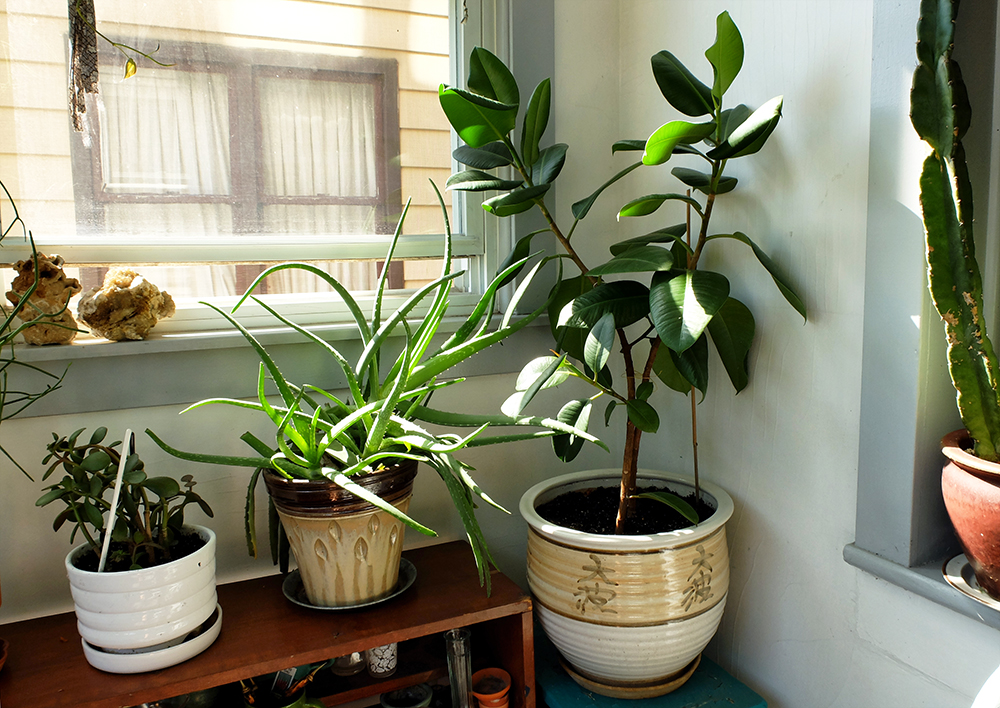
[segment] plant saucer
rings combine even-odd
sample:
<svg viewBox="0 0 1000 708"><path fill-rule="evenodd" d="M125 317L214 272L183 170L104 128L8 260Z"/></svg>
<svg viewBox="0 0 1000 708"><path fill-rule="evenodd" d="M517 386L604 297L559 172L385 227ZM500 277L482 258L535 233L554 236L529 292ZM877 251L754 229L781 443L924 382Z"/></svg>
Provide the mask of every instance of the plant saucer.
<svg viewBox="0 0 1000 708"><path fill-rule="evenodd" d="M989 595L979 586L972 568L964 554L959 554L947 562L943 570L944 576L948 583L967 596L996 610L1000 610L1000 602Z"/></svg>
<svg viewBox="0 0 1000 708"><path fill-rule="evenodd" d="M287 575L282 584L282 592L290 602L308 609L328 611L338 611L359 609L379 604L391 600L404 592L412 585L416 578L416 567L408 560L403 557L400 561L399 577L395 588L388 594L379 598L349 605L329 606L319 606L311 604L308 599L298 570L293 570Z"/></svg>

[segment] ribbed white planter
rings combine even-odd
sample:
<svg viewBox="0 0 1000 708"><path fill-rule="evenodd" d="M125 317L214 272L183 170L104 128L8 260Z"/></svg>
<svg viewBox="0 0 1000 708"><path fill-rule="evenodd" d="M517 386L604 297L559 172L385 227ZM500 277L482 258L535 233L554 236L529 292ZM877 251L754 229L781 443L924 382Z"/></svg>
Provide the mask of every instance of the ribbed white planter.
<svg viewBox="0 0 1000 708"><path fill-rule="evenodd" d="M732 498L718 486L702 482L704 498L717 511L693 528L645 536L594 535L550 524L537 514L536 507L563 493L580 489L618 485L620 470L597 470L559 476L529 488L520 501L520 512L529 525L527 571L537 615L548 637L582 679L609 687L608 695L650 696L673 679L698 656L718 629L728 592L729 560L724 526L733 512ZM661 482L676 493L689 494L693 487L686 476L643 470L638 483Z"/></svg>
<svg viewBox="0 0 1000 708"><path fill-rule="evenodd" d="M205 541L203 547L183 558L151 568L119 572L96 572L81 570L74 565L74 560L89 550L86 545L78 547L68 554L65 563L76 611L78 626L88 661L99 669L130 674L129 665L139 666L140 661L114 658L162 651L185 642L188 635L206 622L217 609L215 573L216 535L206 527L192 525L184 528L197 532ZM182 658L156 667L168 666L191 657L175 650L169 656ZM211 627L217 637L219 622ZM204 631L199 644L207 645ZM147 661L140 664L149 667Z"/></svg>

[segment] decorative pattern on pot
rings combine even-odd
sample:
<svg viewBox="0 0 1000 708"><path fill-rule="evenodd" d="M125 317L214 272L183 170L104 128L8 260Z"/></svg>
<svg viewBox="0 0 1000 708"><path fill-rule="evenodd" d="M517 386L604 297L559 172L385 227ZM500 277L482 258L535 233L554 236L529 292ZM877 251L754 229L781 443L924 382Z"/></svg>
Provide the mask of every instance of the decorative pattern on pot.
<svg viewBox="0 0 1000 708"><path fill-rule="evenodd" d="M548 523L535 512L535 507L562 493L576 489L617 484L618 470L600 470L560 476L531 488L521 499L520 511L529 524L528 547L528 580L542 627L567 661L582 675L603 683L617 685L659 683L684 669L699 654L717 630L725 605L729 582L729 559L724 525L734 510L731 498L721 488L702 483L706 500L716 508L714 515L693 528L645 536L619 536L583 533ZM692 492L686 477L642 470L640 483L662 482L678 493Z"/></svg>
<svg viewBox="0 0 1000 708"><path fill-rule="evenodd" d="M371 601L390 594L397 585L405 527L403 523L327 480L286 479L266 470L264 476L296 560L306 594L312 605L330 607L347 606ZM356 480L405 513L408 506L417 469L417 463L409 463Z"/></svg>
<svg viewBox="0 0 1000 708"><path fill-rule="evenodd" d="M967 431L963 429L948 434L941 440L942 452L950 461L942 470L942 491L947 512L979 585L991 597L1000 601L1000 464L984 460L966 451L972 444Z"/></svg>

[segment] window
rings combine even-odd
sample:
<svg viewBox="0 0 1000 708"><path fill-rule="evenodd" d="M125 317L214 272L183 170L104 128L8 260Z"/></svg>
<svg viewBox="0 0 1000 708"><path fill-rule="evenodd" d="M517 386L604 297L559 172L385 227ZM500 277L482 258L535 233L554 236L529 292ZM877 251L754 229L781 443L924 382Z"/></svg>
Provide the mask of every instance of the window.
<svg viewBox="0 0 1000 708"><path fill-rule="evenodd" d="M3 63L13 89L3 99L10 146L1 172L42 250L59 252L92 286L111 263L131 264L176 297L180 313L158 331L218 326L218 320L194 303L197 298L240 292L266 263L288 260L323 262L360 292L371 286L405 198L413 197L401 248L402 266L389 282L411 288L433 277L439 269L427 261L440 253L442 224L429 178L442 187L451 171L451 130L437 104L437 86L465 72L453 67L465 51L455 45L459 38L490 44L497 38L492 0L261 0L252 5L212 0L122 3L96 0L97 25L102 34L153 54L165 67L140 59L138 75L122 80L123 56L101 39L100 95L90 102L84 132L70 130L66 102L66 2L58 0L10 0L0 16L10 30ZM453 216L457 255L470 272L462 286L473 292L485 278L487 251L482 220L466 220L464 202ZM301 294L305 283L274 277L266 287L300 322L318 297ZM4 260L23 258L26 250L5 241Z"/></svg>

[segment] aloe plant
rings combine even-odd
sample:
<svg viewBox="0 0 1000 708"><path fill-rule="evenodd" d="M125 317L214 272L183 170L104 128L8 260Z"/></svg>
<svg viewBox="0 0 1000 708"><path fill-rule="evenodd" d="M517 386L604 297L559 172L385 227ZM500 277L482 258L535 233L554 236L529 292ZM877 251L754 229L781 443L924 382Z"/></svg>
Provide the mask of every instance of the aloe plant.
<svg viewBox="0 0 1000 708"><path fill-rule="evenodd" d="M328 479L426 535L436 533L357 484L356 479L407 459L422 462L436 471L443 480L465 528L483 582L488 583L487 563L493 562L475 514L477 500L506 512L474 482L471 467L454 456L462 449L563 434L576 436L603 446L596 438L572 424L544 416L457 414L428 406L433 391L462 383L464 379L443 379L449 369L527 326L545 312L547 302L522 318L514 315L534 274L545 264L539 261L514 295L497 328L490 328L497 288L528 260L520 259L498 274L462 325L440 345L434 339L448 311L451 288L464 271L452 272L451 233L443 200L438 192L446 233L442 276L417 290L391 314L383 311L387 275L409 206L407 202L391 242L369 316L344 285L315 266L304 263L282 263L263 271L232 310L234 314L249 297L271 313L277 320L314 344L346 382L347 395L342 399L312 384L292 382L280 369L264 345L231 314L208 304L241 333L260 358L256 401L211 398L193 405L184 412L214 403L260 412L275 425L275 441L268 443L247 432L240 438L254 450L255 456L239 457L184 452L164 443L153 431L146 431L166 452L186 460L255 468L249 482L246 509L247 544L252 555L257 556L254 490L261 471L267 468L288 478ZM268 276L283 269L305 270L329 284L346 304L354 320L363 350L356 361L350 362L334 346L276 312L250 293ZM469 435L431 431L425 424L455 428L473 428ZM484 433L489 427L530 427L532 432ZM400 341L402 352L390 356L389 347ZM271 382L281 403L270 402ZM410 323L419 312L422 321Z"/></svg>
<svg viewBox="0 0 1000 708"><path fill-rule="evenodd" d="M962 421L974 441L976 456L993 461L1000 459L1000 401L997 394L998 363L984 321L982 281L976 256L973 232L973 198L962 140L970 124L971 109L959 66L952 57L955 18L959 4L947 0L922 0L918 24L917 67L914 72L911 93L911 121L917 133L932 149L924 162L920 178L920 199L925 230L929 291L944 324L950 375L957 392L957 402Z"/></svg>
<svg viewBox="0 0 1000 708"><path fill-rule="evenodd" d="M538 359L524 369L505 411L518 415L539 391L571 378L585 380L597 390L594 396L567 404L559 418L586 429L593 405L601 395L609 399L604 411L606 425L618 408L624 408L626 430L617 528L621 533L634 496L641 435L658 431L660 417L649 401L655 380L691 396L696 491L698 484L695 390L707 394L709 345L711 340L737 393L749 383L748 355L754 338L755 320L746 305L731 295L727 276L701 267L707 249L728 241L744 245L770 274L782 295L805 318L807 309L778 267L750 237L743 232L713 233L709 226L718 198L737 187L737 179L724 172L731 161L760 151L781 118L782 98L777 96L754 110L742 104L724 107L727 93L742 68L744 51L741 34L727 12L718 15L716 42L704 53L714 71L711 84L702 83L674 54L664 50L651 57L652 74L664 98L675 110L697 121L670 120L644 139L619 141L612 146L612 152L642 152L642 156L571 207L573 220L568 230L561 229L546 202L547 193L567 162L567 144L540 145L550 114L551 88L548 78L537 85L526 106L519 142L514 136L521 99L517 81L500 59L480 47L472 51L467 88L440 86L439 97L443 111L465 144L454 151L454 159L469 168L451 176L448 189L500 193L485 200L482 208L500 218L538 208L549 227L519 237L505 265L528 256L531 240L540 233L552 233L580 274L559 281L551 294L550 322L560 355ZM611 245L611 259L593 268L584 264L572 237L603 191L637 169L663 165L676 156L694 156L703 168L675 167L671 173L681 186L632 199L618 210L618 218L644 217L667 204L681 205L687 214L682 223L671 221L644 235ZM569 460L579 452L584 440L564 434L552 440L558 457ZM624 368L623 386L613 379L608 364L617 341ZM499 176L487 170L497 169L510 170Z"/></svg>

